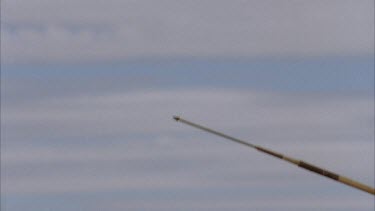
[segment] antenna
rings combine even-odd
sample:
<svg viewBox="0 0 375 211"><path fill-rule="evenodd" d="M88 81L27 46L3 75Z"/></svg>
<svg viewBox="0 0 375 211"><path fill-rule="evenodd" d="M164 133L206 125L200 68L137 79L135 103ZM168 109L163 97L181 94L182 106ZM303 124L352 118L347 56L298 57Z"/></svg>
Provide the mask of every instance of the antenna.
<svg viewBox="0 0 375 211"><path fill-rule="evenodd" d="M260 146L249 143L233 137L217 131L211 129L194 123L184 119L178 116L173 116L173 119L177 121L205 131L235 142L255 149L259 151L278 158L286 161L293 164L305 169L326 177L349 186L353 187L371 194L375 196L375 189L371 187L343 176L337 174L321 168L300 160L292 158L271 150L264 148Z"/></svg>

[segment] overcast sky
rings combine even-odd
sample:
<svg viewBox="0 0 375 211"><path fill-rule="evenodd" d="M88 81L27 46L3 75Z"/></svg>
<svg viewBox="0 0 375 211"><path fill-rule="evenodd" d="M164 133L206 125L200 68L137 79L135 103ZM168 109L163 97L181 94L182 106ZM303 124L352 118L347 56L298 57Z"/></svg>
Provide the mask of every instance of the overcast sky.
<svg viewBox="0 0 375 211"><path fill-rule="evenodd" d="M225 1L221 0L187 1L169 0L99 1L77 0L6 0L1 2L1 63L2 67L1 90L1 183L1 208L8 211L38 211L125 210L144 211L205 210L226 211L233 210L286 211L309 210L336 211L373 211L374 201L370 195L303 170L284 162L175 122L171 115L177 115L248 141L312 163L374 187L374 3L370 0L287 0Z"/></svg>
<svg viewBox="0 0 375 211"><path fill-rule="evenodd" d="M231 1L223 0L184 1L168 0L134 0L130 1L114 0L99 1L81 0L13 0L2 2L2 39L3 61L7 63L19 63L36 62L40 63L61 62L118 61L155 57L206 57L210 58L225 57L304 56L368 54L373 52L374 23L373 18L374 9L372 0L320 0L310 1L290 0L286 1L272 0L255 1L235 0Z"/></svg>

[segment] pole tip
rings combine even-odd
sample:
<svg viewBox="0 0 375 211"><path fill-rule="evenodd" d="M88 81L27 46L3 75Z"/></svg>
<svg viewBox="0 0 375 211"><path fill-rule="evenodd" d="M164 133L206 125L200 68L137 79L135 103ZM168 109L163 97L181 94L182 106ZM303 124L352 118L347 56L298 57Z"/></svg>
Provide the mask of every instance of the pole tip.
<svg viewBox="0 0 375 211"><path fill-rule="evenodd" d="M173 116L173 118L175 121L179 121L180 119L180 117L178 116Z"/></svg>

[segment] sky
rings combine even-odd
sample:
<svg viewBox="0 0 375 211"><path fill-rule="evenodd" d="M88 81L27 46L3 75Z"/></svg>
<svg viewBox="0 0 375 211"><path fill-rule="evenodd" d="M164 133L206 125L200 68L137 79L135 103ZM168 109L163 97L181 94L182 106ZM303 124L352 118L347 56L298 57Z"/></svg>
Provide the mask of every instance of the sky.
<svg viewBox="0 0 375 211"><path fill-rule="evenodd" d="M333 211L369 211L374 209L374 199L371 195L314 174L259 152L205 133L171 120L176 115L253 143L314 164L372 186L375 182L374 164L374 2L369 0L247 0L207 0L199 1L155 0L60 1L34 0L6 0L1 3L1 210L13 211L149 210L153 211L194 210L236 211L245 210L274 211L312 210Z"/></svg>

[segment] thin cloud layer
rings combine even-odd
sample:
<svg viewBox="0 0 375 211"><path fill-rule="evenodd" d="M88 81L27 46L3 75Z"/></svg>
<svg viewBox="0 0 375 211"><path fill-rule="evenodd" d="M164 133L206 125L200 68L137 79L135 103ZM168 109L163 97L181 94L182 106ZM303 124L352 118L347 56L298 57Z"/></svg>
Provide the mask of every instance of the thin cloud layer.
<svg viewBox="0 0 375 211"><path fill-rule="evenodd" d="M178 90L168 91L133 92L113 95L78 97L70 97L55 99L49 99L6 107L3 114L4 132L3 138L7 143L4 160L7 169L6 186L8 192L45 193L52 192L114 190L130 188L150 189L155 188L211 187L219 184L220 178L242 178L231 184L238 187L246 180L240 175L246 175L252 178L243 184L267 184L268 178L260 182L256 175L263 174L280 176L294 174L296 169L281 168L284 164L273 163L274 159L262 161L262 155L251 153L237 146L175 123L171 118L173 114L181 114L186 117L258 143L333 168L371 183L373 176L372 162L373 142L372 100L364 98L336 97L319 97L313 100L309 97L245 91L223 90ZM205 172L211 175L220 175L215 177L219 181L195 181L195 172L205 171L208 166L215 172ZM264 162L254 173L252 168L244 171L243 166L249 165L250 158L255 168L257 164L253 161ZM233 162L233 167L226 166L226 174L221 173L220 163L224 165ZM63 178L72 178L63 183L53 183ZM122 173L118 171L118 165L125 166ZM148 175L152 175L158 179L149 181ZM275 176L274 185L280 182ZM88 168L79 173L75 170ZM366 165L355 165L365 161ZM182 178L181 171L185 174Z"/></svg>
<svg viewBox="0 0 375 211"><path fill-rule="evenodd" d="M35 134L43 134L43 130L48 129L55 132L73 136L83 134L94 137L99 135L103 136L113 134L119 135L152 133L156 135L163 133L181 131L180 127L171 127L170 117L175 114L180 114L196 120L203 120L213 123L218 127L224 127L229 129L244 130L252 128L257 135L262 134L272 139L277 138L289 139L294 137L308 141L308 138L302 138L308 134L311 139L318 139L323 137L312 138L317 132L328 137L333 136L342 138L355 136L365 140L372 137L372 109L373 103L371 99L366 97L340 98L331 99L327 96L295 96L286 94L260 93L250 91L230 90L219 89L215 90L204 90L149 91L132 92L117 94L110 94L98 96L85 96L58 98L54 97L33 102L10 105L4 108L3 119L7 125L23 128L23 132L29 131L31 136ZM24 133L10 133L13 138L20 139ZM274 136L268 133L271 126Z"/></svg>
<svg viewBox="0 0 375 211"><path fill-rule="evenodd" d="M147 0L135 1L93 1L82 0L55 1L35 0L25 1L16 0L3 2L2 35L2 60L7 63L30 63L116 61L147 58L205 57L206 58L227 57L302 56L345 55L362 55L373 54L374 36L373 14L374 12L373 1L368 0L354 1L286 1L217 1L210 0L202 1L174 1L170 0L156 1Z"/></svg>
<svg viewBox="0 0 375 211"><path fill-rule="evenodd" d="M367 97L352 97L325 95L297 95L269 93L241 90L180 89L174 90L133 91L126 93L111 93L82 97L72 96L43 98L37 101L28 101L4 106L2 136L7 149L2 153L3 169L2 173L3 185L2 190L6 200L13 197L29 197L34 207L39 198L54 197L62 198L76 196L82 199L88 194L97 194L100 199L90 202L91 206L104 207L113 211L126 209L139 210L211 209L226 210L258 209L263 210L282 210L315 209L317 201L321 210L341 210L345 208L372 210L371 196L300 169L281 161L174 122L170 116L177 114L211 127L298 158L308 161L369 184L373 182L373 114L373 101ZM58 202L46 200L45 207L58 208ZM17 210L25 209L28 202L10 205ZM88 209L90 205L84 205L84 201L76 202L72 199L69 203L76 203Z"/></svg>

